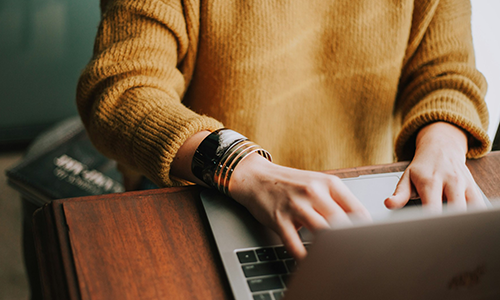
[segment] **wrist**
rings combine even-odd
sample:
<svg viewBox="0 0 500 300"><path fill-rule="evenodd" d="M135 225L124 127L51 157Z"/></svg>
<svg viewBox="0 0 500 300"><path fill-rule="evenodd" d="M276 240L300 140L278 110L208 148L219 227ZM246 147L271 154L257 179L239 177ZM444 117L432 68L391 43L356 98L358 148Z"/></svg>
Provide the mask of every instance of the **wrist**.
<svg viewBox="0 0 500 300"><path fill-rule="evenodd" d="M416 151L422 148L425 148L430 145L444 148L459 152L465 156L468 150L468 141L467 134L460 128L450 123L444 122L436 122L428 125L421 129L417 135L416 140Z"/></svg>
<svg viewBox="0 0 500 300"><path fill-rule="evenodd" d="M273 167L278 166L256 153L252 153L242 160L235 169L228 187L230 193L236 200L240 200L246 198L252 186L260 186L259 182L263 179L268 179Z"/></svg>

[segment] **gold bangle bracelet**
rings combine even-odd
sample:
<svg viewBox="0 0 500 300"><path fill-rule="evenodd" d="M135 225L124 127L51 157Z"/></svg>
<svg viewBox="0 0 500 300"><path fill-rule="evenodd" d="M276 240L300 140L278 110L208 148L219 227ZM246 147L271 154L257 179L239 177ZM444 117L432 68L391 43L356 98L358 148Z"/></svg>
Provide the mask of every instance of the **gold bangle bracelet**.
<svg viewBox="0 0 500 300"><path fill-rule="evenodd" d="M214 176L213 181L216 188L220 190L219 188L221 180L222 175L227 169L230 156L232 156L236 154L238 154L245 149L245 145L248 143L253 143L245 139L245 141L241 141L232 146L221 158L214 173Z"/></svg>
<svg viewBox="0 0 500 300"><path fill-rule="evenodd" d="M240 162L249 155L255 152L257 152L260 150L258 149L253 149L246 152L242 155L235 159L235 160L232 166L230 167L226 176L224 179L224 182L222 187L223 189L223 193L224 193L229 196L230 196L229 189L229 183L232 176L233 172L238 164Z"/></svg>
<svg viewBox="0 0 500 300"><path fill-rule="evenodd" d="M246 157L251 154L256 152L270 161L272 161L272 158L269 152L268 152L255 143L245 140L247 141L242 141L234 145L224 156L219 163L216 171L214 175L214 182L217 189L221 192L229 196L230 196L228 188L230 180L235 169L238 164Z"/></svg>
<svg viewBox="0 0 500 300"><path fill-rule="evenodd" d="M258 150L258 145L252 144L254 145L248 145L238 153L235 153L235 155L232 155L228 161L228 167L224 170L220 179L222 180L222 181L219 188L224 194L229 195L228 187L229 183L229 180L235 168L239 162L249 154Z"/></svg>

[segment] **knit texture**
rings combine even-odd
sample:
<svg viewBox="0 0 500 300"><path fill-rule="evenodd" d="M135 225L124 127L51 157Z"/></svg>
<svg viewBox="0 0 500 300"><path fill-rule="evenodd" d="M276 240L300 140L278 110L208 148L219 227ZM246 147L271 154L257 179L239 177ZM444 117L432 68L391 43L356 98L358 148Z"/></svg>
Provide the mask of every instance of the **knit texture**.
<svg viewBox="0 0 500 300"><path fill-rule="evenodd" d="M489 150L490 142L487 135L488 114L484 99L487 83L475 67L470 26L470 3L464 0L342 1L297 0L293 1L208 1L112 0L101 2L102 20L97 35L93 58L83 72L79 82L77 100L79 112L93 142L104 154L144 174L161 186L170 186L182 183L169 175L170 163L185 140L198 131L228 127L245 135L271 152L276 163L301 169L320 170L388 163L397 159L412 159L417 130L429 123L441 120L452 123L464 129L469 135L469 158L480 157Z"/></svg>

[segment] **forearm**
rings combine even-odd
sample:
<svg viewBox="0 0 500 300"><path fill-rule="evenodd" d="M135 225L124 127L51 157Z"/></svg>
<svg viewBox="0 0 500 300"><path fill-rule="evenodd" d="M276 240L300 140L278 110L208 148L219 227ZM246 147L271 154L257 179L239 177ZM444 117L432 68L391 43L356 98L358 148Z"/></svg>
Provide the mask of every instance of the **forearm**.
<svg viewBox="0 0 500 300"><path fill-rule="evenodd" d="M104 154L135 171L146 176L160 186L174 186L182 183L170 177L170 166L178 149L187 138L200 131L221 128L222 124L214 119L200 115L187 108L181 101L192 72L193 68L181 68L180 60L188 65L194 65L193 49L188 42L192 30L197 30L195 24L187 16L183 19L182 5L170 5L158 0L147 2L114 0L103 6L102 20L96 38L93 58L82 73L78 84L77 101L78 110L94 145ZM198 36L194 31L191 36Z"/></svg>
<svg viewBox="0 0 500 300"><path fill-rule="evenodd" d="M409 45L419 45L409 50L401 73L400 84L395 111L402 122L402 126L396 141L396 154L400 160L409 160L414 154L416 133L427 125L434 122L443 121L455 124L466 131L470 140L468 147L468 157L479 157L487 152L489 148L489 141L486 130L488 125L488 113L484 99L486 88L486 82L483 76L475 67L470 25L470 3L466 0L441 0L436 2L432 10L423 10L424 4L419 6L420 12L416 6L416 17L415 22L420 25L413 28Z"/></svg>

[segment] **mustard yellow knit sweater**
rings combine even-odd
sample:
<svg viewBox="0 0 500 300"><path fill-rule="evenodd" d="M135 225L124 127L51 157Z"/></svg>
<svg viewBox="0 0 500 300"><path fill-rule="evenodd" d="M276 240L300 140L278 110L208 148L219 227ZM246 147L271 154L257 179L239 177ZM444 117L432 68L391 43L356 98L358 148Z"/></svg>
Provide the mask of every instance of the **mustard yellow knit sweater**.
<svg viewBox="0 0 500 300"><path fill-rule="evenodd" d="M201 130L213 130L224 126L242 133L271 152L276 163L303 169L322 170L392 162L395 158L408 159L413 155L415 134L424 125L439 119L458 125L470 134L468 157L477 157L487 153L490 143L487 136L488 114L484 101L486 82L475 67L470 26L470 3L464 0L336 1L296 0L277 1L269 0L240 1L220 0L116 0L101 2L102 18L96 40L94 56L80 77L77 100L79 112L94 144L106 155L144 174L163 187L179 183L169 176L170 164L179 148L188 137Z"/></svg>

